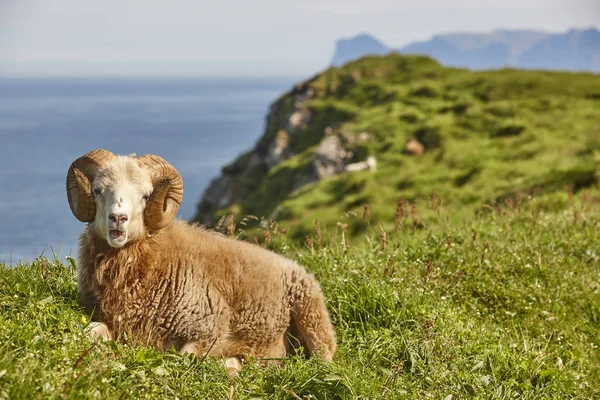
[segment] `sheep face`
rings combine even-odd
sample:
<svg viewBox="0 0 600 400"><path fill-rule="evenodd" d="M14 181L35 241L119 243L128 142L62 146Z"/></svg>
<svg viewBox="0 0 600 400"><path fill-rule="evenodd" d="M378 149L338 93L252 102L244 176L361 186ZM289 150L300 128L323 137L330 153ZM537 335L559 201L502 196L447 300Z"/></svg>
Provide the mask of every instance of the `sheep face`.
<svg viewBox="0 0 600 400"><path fill-rule="evenodd" d="M130 241L145 237L149 233L163 229L173 221L179 208L183 194L183 181L178 171L165 160L158 156L149 154L140 157L130 156L117 156L107 150L99 149L88 152L74 161L71 165L67 174L66 186L69 205L75 217L82 222L91 223L90 228L112 247L120 248Z"/></svg>
<svg viewBox="0 0 600 400"><path fill-rule="evenodd" d="M117 248L124 246L127 242L136 240L146 235L146 229L144 223L144 213L147 202L153 190L152 180L148 171L137 164L133 158L119 157L99 171L92 184L92 192L96 206L96 212L93 227L95 231L101 238L105 238L110 246Z"/></svg>

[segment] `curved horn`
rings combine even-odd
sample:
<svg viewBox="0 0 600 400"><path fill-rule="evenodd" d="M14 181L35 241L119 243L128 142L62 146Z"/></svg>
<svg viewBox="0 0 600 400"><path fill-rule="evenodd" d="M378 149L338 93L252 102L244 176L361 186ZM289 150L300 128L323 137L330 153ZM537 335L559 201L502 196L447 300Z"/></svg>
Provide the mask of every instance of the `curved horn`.
<svg viewBox="0 0 600 400"><path fill-rule="evenodd" d="M152 183L154 187L152 194L149 199L144 214L145 225L152 230L158 230L162 229L172 222L176 215L183 197L183 183L182 178L178 171L164 159L156 155L148 154L138 158L139 164L150 172L152 177Z"/></svg>
<svg viewBox="0 0 600 400"><path fill-rule="evenodd" d="M96 208L91 189L91 183L93 182L95 175L99 168L116 157L114 154L106 150L99 149L88 152L73 162L68 171L66 182L67 195L70 208L75 217L82 222L92 222L95 217Z"/></svg>

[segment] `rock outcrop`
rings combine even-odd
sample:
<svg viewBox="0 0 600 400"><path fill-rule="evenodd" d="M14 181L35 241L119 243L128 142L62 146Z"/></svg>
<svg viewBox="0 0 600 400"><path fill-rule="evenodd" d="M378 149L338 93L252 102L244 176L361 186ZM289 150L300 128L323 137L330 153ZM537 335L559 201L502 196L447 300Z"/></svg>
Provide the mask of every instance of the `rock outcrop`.
<svg viewBox="0 0 600 400"><path fill-rule="evenodd" d="M332 135L324 138L319 145L314 153L313 160L313 166L317 177L321 179L338 174L344 171L344 168L348 161L346 161L352 158L352 152L347 150L347 148L342 137L338 135Z"/></svg>
<svg viewBox="0 0 600 400"><path fill-rule="evenodd" d="M288 158L293 154L289 149L290 139L290 135L287 131L283 130L279 130L275 136L273 140L269 145L267 153L262 160L258 157L254 158L259 162L263 161L269 170L284 160Z"/></svg>
<svg viewBox="0 0 600 400"><path fill-rule="evenodd" d="M333 113L327 112L320 116L310 105L310 101L316 96L310 80L296 87L272 104L266 119L267 124L264 135L260 138L255 147L230 164L222 168L221 175L213 180L205 191L199 205L195 220L213 227L219 216L229 212L247 213L249 198L261 190L272 180L278 180L268 176L275 174L280 174L280 183L276 190L278 196L283 197L306 184L341 173L373 169L376 163L373 157L367 161L358 159L359 154L354 150L358 144L371 140L371 135L364 131L351 140L337 131L335 127L326 123ZM291 158L305 151L312 151L312 157L306 159L300 167L283 169L278 168Z"/></svg>

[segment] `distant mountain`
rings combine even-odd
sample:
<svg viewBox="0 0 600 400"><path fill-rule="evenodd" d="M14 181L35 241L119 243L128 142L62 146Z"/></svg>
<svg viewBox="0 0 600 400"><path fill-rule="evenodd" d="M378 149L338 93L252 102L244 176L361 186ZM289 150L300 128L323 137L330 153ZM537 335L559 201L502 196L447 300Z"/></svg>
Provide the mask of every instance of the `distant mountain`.
<svg viewBox="0 0 600 400"><path fill-rule="evenodd" d="M510 48L508 44L497 41L481 40L486 38L466 37L461 40L457 39L453 41L446 37L438 35L426 42L421 42L409 45L400 50L401 53L410 54L423 54L434 58L443 64L449 66L467 67L473 69L488 69L496 67L501 67L509 64L510 52ZM480 42L475 45L466 45L474 42Z"/></svg>
<svg viewBox="0 0 600 400"><path fill-rule="evenodd" d="M366 55L385 54L394 51L407 54L424 54L436 59L446 66L461 67L473 69L492 69L506 67L537 69L551 69L576 70L600 72L600 32L595 28L581 30L574 29L564 33L558 34L529 30L499 30L489 33L456 33L437 35L430 40L413 43L396 50L388 47L374 37L365 34L349 39L343 39L337 42L332 65L337 66Z"/></svg>
<svg viewBox="0 0 600 400"><path fill-rule="evenodd" d="M383 55L393 51L380 41L373 37L367 34L361 34L353 38L337 40L334 57L332 61L332 65L337 66L341 66L349 61L368 55Z"/></svg>
<svg viewBox="0 0 600 400"><path fill-rule="evenodd" d="M595 29L587 29L585 30L572 30L565 34L553 34L546 37L521 54L517 61L518 65L527 68L543 68L556 69L579 70L600 71L600 32Z"/></svg>

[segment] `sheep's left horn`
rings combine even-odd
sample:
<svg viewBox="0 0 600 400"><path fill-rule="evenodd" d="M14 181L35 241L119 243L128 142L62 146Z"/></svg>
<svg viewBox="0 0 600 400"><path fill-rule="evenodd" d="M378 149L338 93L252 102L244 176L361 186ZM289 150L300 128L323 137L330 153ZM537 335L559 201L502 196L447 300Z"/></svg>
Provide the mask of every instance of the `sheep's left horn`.
<svg viewBox="0 0 600 400"><path fill-rule="evenodd" d="M162 229L171 223L175 218L183 196L183 183L182 178L178 171L165 160L160 157L155 155L148 154L138 158L139 164L150 172L152 177L152 183L154 187L152 194L149 199L144 214L145 225L152 230L158 230Z"/></svg>
<svg viewBox="0 0 600 400"><path fill-rule="evenodd" d="M69 205L75 217L82 222L90 222L94 221L96 209L95 203L91 191L91 185L98 170L104 165L116 157L112 152L100 149L91 151L80 157L72 163L67 173L66 186L67 194Z"/></svg>

